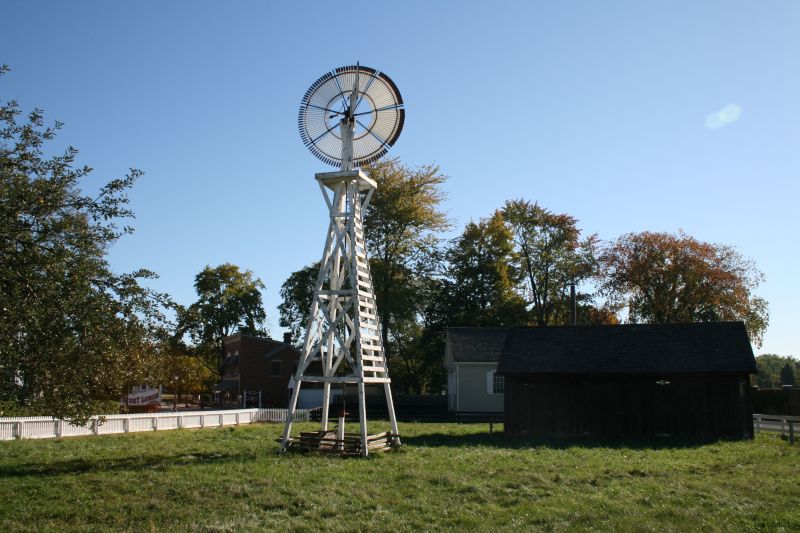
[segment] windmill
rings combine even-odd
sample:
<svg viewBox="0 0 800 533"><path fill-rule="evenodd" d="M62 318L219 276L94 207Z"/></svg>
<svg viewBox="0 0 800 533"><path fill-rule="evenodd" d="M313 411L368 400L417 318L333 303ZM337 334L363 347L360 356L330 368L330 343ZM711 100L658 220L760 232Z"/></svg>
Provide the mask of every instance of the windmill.
<svg viewBox="0 0 800 533"><path fill-rule="evenodd" d="M400 444L378 314L364 236L363 215L378 184L357 168L381 158L400 136L405 115L402 98L396 86L388 76L371 68L357 65L337 68L319 78L304 95L299 112L298 123L303 142L315 156L324 162L339 167L338 171L319 173L315 176L330 214L330 220L301 354L281 442L281 453L294 443L307 448L367 455L370 450L387 449ZM300 438L289 437L301 387L305 383L323 383L321 431L301 434ZM329 431L331 386L352 384L357 387L360 430L358 435L344 434L344 408L340 414L337 432ZM365 386L383 385L392 432L368 436Z"/></svg>

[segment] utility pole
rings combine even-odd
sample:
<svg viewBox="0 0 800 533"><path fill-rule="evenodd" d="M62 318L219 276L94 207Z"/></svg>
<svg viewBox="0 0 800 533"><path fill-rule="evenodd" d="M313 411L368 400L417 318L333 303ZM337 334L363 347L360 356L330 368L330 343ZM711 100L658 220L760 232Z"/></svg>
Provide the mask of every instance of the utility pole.
<svg viewBox="0 0 800 533"><path fill-rule="evenodd" d="M577 313L576 294L575 283L571 281L570 286L570 302L571 324L573 326L577 325Z"/></svg>

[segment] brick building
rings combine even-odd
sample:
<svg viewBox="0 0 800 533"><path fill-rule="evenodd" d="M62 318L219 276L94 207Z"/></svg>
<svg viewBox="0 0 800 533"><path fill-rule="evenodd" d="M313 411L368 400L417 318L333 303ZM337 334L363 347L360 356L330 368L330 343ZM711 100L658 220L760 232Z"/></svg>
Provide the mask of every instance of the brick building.
<svg viewBox="0 0 800 533"><path fill-rule="evenodd" d="M226 357L224 361L224 371L222 381L215 387L215 391L230 401L239 401L245 391L257 393L261 392L261 407L285 407L289 400L289 382L297 367L301 353L291 343L289 335L285 335L283 342L268 338L264 338L238 333L224 338ZM248 405L248 407L255 407L258 405ZM257 403L257 394L254 395Z"/></svg>

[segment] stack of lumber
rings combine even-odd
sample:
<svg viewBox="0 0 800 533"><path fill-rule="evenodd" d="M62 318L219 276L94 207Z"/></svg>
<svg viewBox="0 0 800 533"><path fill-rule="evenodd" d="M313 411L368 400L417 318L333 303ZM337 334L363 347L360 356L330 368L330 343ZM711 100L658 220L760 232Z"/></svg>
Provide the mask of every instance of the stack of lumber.
<svg viewBox="0 0 800 533"><path fill-rule="evenodd" d="M341 455L362 455L362 445L360 433L345 433L343 439L338 439L336 431L315 431L313 432L301 432L300 437L293 437L290 442L290 447L296 449ZM367 446L369 452L389 450L393 448L397 435L387 432L367 436Z"/></svg>

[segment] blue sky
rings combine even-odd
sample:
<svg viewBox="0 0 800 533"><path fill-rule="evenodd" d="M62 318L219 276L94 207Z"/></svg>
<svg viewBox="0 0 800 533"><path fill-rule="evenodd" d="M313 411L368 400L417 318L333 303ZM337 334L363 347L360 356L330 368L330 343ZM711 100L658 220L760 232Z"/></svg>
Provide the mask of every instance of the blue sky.
<svg viewBox="0 0 800 533"><path fill-rule="evenodd" d="M800 174L800 5L797 1L407 2L57 2L5 0L0 8L4 21L0 39L0 61L13 69L0 82L0 99L16 98L24 108L43 107L48 118L66 123L55 145L79 147L81 160L96 170L84 186L87 191L133 167L147 172L130 196L136 215L136 232L111 249L111 263L119 272L146 266L162 275L153 285L185 304L193 302L193 276L206 265L232 262L255 272L267 285L264 297L273 335L278 336L278 289L289 274L320 256L328 217L313 174L328 169L304 148L295 126L299 102L307 87L329 69L358 61L386 72L397 84L408 107L404 132L390 153L409 165L436 163L448 177L446 207L457 233L468 220L486 216L508 199L523 197L578 218L582 229L608 240L631 231L684 231L702 240L732 245L757 263L768 279L758 292L770 302L771 323L760 351L800 356L798 261Z"/></svg>

